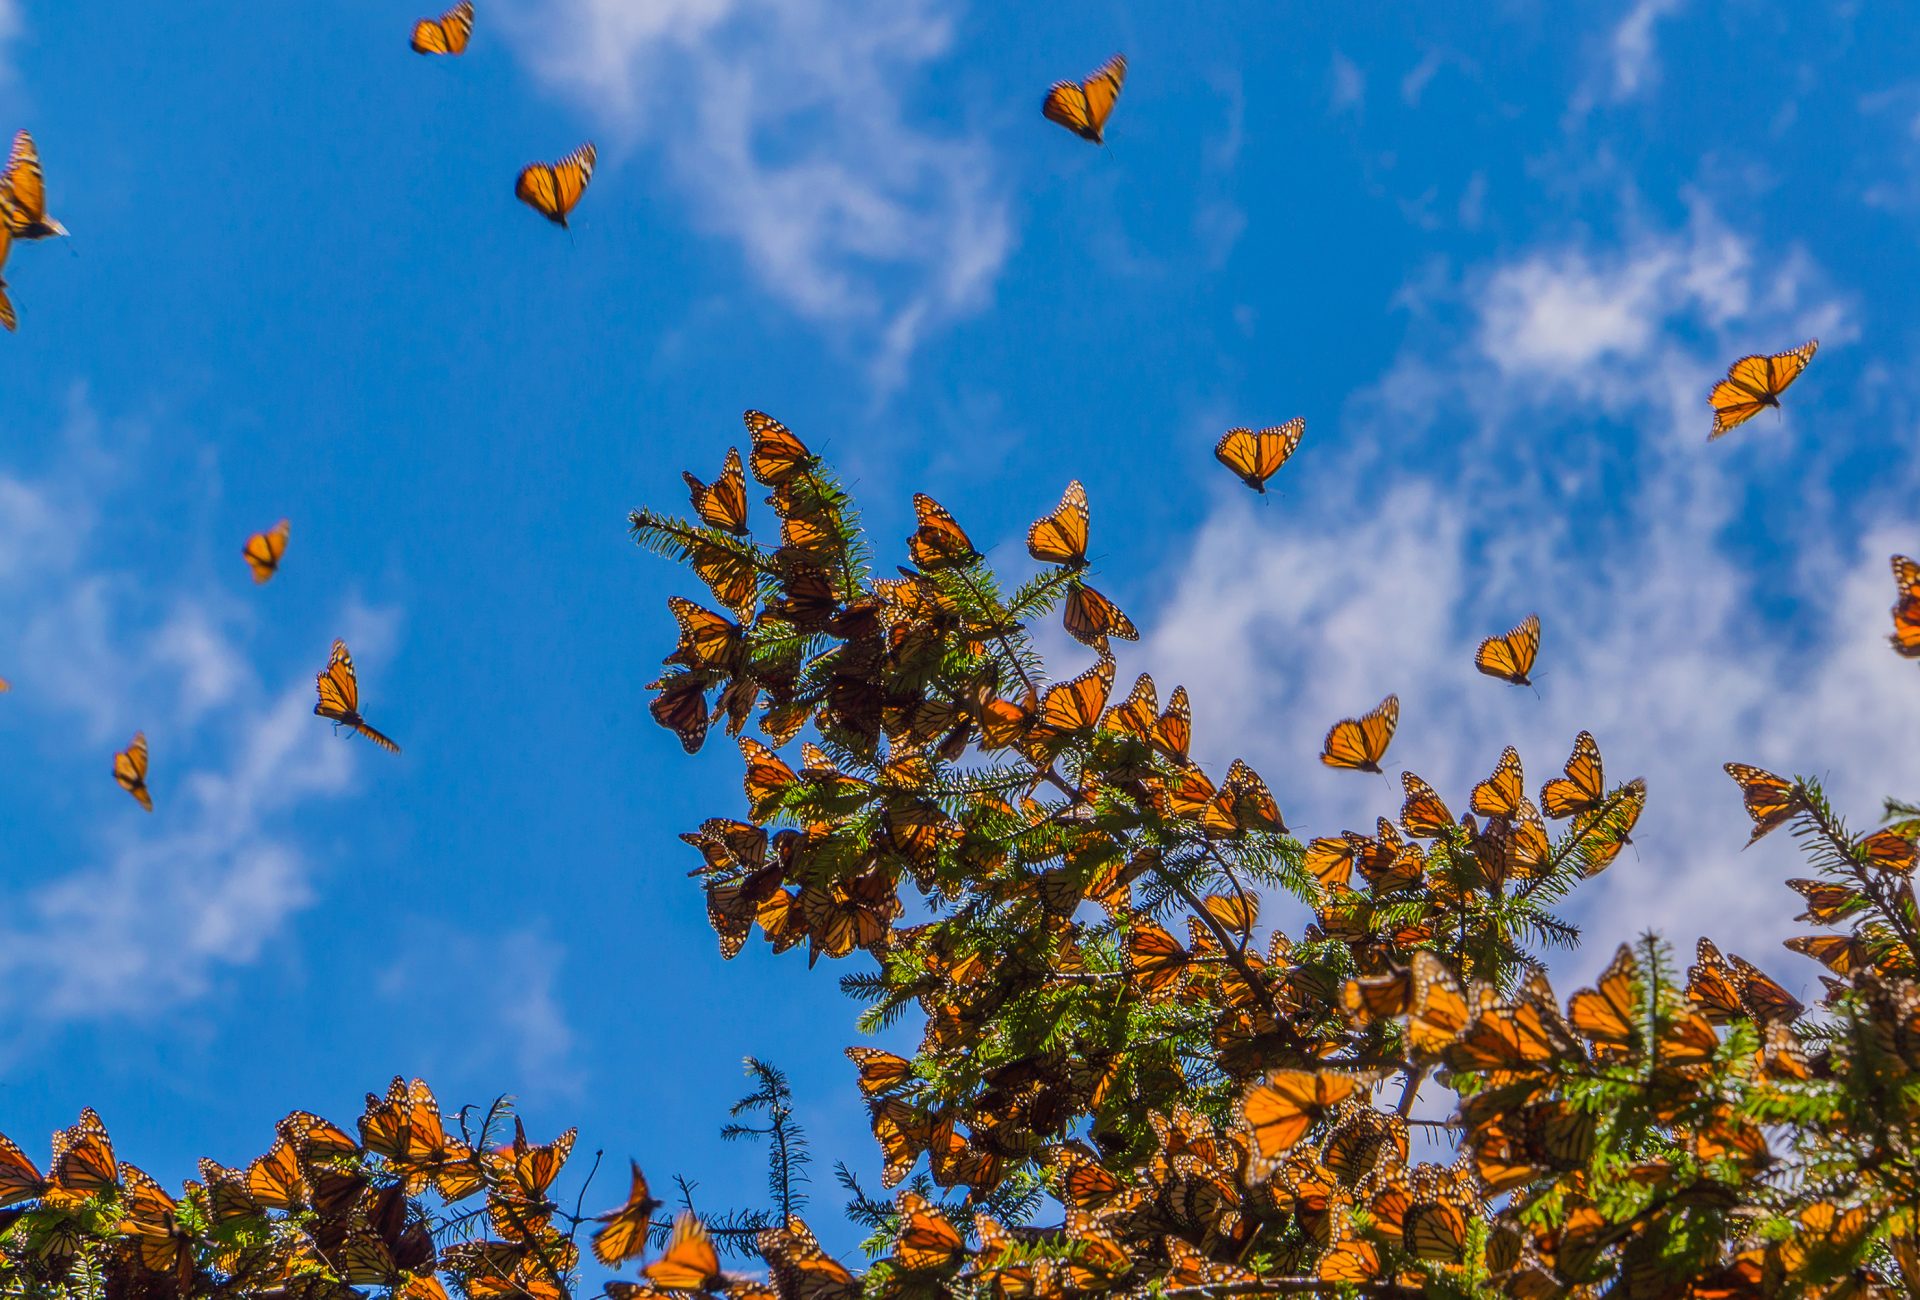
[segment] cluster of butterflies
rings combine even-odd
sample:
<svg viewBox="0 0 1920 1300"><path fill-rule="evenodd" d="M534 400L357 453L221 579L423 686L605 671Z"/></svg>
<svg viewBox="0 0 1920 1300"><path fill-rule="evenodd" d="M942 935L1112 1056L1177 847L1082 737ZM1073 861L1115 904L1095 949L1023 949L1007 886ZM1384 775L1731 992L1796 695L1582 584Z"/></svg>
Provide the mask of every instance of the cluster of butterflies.
<svg viewBox="0 0 1920 1300"><path fill-rule="evenodd" d="M399 753L398 744L368 724L361 715L357 677L349 650L343 640L334 640L327 665L316 676L317 699L314 714L365 737L387 752ZM112 769L116 782L149 813L155 809L149 785L149 747L143 731L136 733L127 747L114 755ZM256 584L266 583L277 573L290 537L290 521L282 519L271 529L249 536L241 551ZM10 687L0 680L0 691Z"/></svg>
<svg viewBox="0 0 1920 1300"><path fill-rule="evenodd" d="M5 169L0 171L0 325L11 332L17 328L17 314L8 294L3 272L15 240L32 241L69 234L64 226L48 214L45 181L34 140L25 129L16 134Z"/></svg>
<svg viewBox="0 0 1920 1300"><path fill-rule="evenodd" d="M370 1094L353 1133L309 1112L295 1111L279 1122L272 1147L243 1167L231 1168L207 1159L177 1197L138 1167L117 1159L107 1128L91 1109L53 1138L51 1163L44 1176L16 1142L0 1135L0 1216L9 1235L8 1263L20 1269L33 1294L54 1294L79 1276L105 1277L107 1295L132 1297L299 1296L306 1300L354 1300L369 1285L405 1300L449 1300L444 1276L475 1300L563 1300L568 1275L580 1258L572 1240L581 1221L564 1215L550 1193L574 1146L573 1129L548 1144L531 1144L517 1118L508 1140L488 1145L505 1116L497 1105L470 1141L463 1111L457 1131L443 1118L434 1093L422 1080L396 1079L384 1095ZM430 1191L443 1207L459 1206L485 1231L443 1248L436 1245L424 1195ZM600 1218L595 1250L625 1251L635 1203ZM637 1195L646 1187L635 1168Z"/></svg>

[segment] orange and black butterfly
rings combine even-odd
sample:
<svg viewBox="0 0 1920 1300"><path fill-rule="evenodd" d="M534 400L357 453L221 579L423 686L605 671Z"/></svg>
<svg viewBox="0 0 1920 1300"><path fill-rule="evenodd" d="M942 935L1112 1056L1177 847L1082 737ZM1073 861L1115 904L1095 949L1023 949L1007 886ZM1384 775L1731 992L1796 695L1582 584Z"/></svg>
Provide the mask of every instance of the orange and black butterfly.
<svg viewBox="0 0 1920 1300"><path fill-rule="evenodd" d="M1518 752L1510 745L1504 751L1493 773L1485 780L1475 785L1470 794L1470 809L1483 817L1515 818L1525 797L1523 770Z"/></svg>
<svg viewBox="0 0 1920 1300"><path fill-rule="evenodd" d="M911 1273L944 1271L964 1258L967 1252L964 1241L947 1218L918 1193L909 1190L901 1193L898 1203L899 1223L895 1244L895 1261L902 1270Z"/></svg>
<svg viewBox="0 0 1920 1300"><path fill-rule="evenodd" d="M1733 363L1726 379L1715 384L1708 397L1714 415L1709 441L1716 439L1769 407L1779 408L1779 396L1797 379L1817 350L1819 342L1816 338L1796 349L1778 354L1746 356Z"/></svg>
<svg viewBox="0 0 1920 1300"><path fill-rule="evenodd" d="M1920 658L1920 564L1907 556L1895 555L1892 559L1892 570L1899 589L1899 595L1893 608L1894 632L1889 638L1897 653L1907 658Z"/></svg>
<svg viewBox="0 0 1920 1300"><path fill-rule="evenodd" d="M922 493L915 493L913 500L918 526L907 542L913 563L924 570L930 570L965 565L980 557L967 535L950 513L930 497Z"/></svg>
<svg viewBox="0 0 1920 1300"><path fill-rule="evenodd" d="M47 1185L38 1170L18 1145L4 1135L0 1135L0 1207L43 1195Z"/></svg>
<svg viewBox="0 0 1920 1300"><path fill-rule="evenodd" d="M391 739L367 725L360 713L357 680L350 654L343 640L336 639L333 644L328 666L316 678L318 698L314 711L317 716L321 716L362 735L383 749L398 754L401 748Z"/></svg>
<svg viewBox="0 0 1920 1300"><path fill-rule="evenodd" d="M641 1272L661 1290L704 1292L716 1290L726 1283L727 1277L721 1270L717 1253L702 1223L692 1213L683 1213L675 1222L667 1248L660 1257Z"/></svg>
<svg viewBox="0 0 1920 1300"><path fill-rule="evenodd" d="M470 39L474 18L474 7L470 0L461 1L436 19L423 19L417 22L412 32L411 47L416 53L438 55L458 55L464 52Z"/></svg>
<svg viewBox="0 0 1920 1300"><path fill-rule="evenodd" d="M1708 1020L1717 1024L1742 1015L1760 1024L1789 1023L1801 1015L1805 1007L1782 986L1736 953L1725 958L1710 940L1702 936L1697 945L1697 962L1688 969L1687 997L1701 1007Z"/></svg>
<svg viewBox="0 0 1920 1300"><path fill-rule="evenodd" d="M855 1046L845 1049L847 1057L854 1062L859 1072L858 1086L864 1095L871 1096L888 1091L911 1080L914 1074L912 1062L906 1058L875 1048Z"/></svg>
<svg viewBox="0 0 1920 1300"><path fill-rule="evenodd" d="M1027 542L1030 554L1034 559L1076 570L1086 567L1090 517L1086 494L1081 482L1070 481L1056 509L1032 525L1028 531Z"/></svg>
<svg viewBox="0 0 1920 1300"><path fill-rule="evenodd" d="M1070 635L1084 644L1104 650L1109 637L1136 642L1139 638L1138 629L1124 612L1106 596L1082 582L1074 581L1063 608L1063 625Z"/></svg>
<svg viewBox="0 0 1920 1300"><path fill-rule="evenodd" d="M743 418L751 440L750 470L754 478L765 487L778 487L809 470L815 459L804 444L781 422L757 410L747 410Z"/></svg>
<svg viewBox="0 0 1920 1300"><path fill-rule="evenodd" d="M1394 734L1399 718L1399 702L1396 695L1388 695L1375 708L1358 719L1342 719L1332 726L1324 742L1321 761L1328 766L1377 773L1381 772L1380 762Z"/></svg>
<svg viewBox="0 0 1920 1300"><path fill-rule="evenodd" d="M1605 794L1601 756L1596 743L1590 733L1583 731L1577 736L1573 750L1564 768L1565 776L1550 780L1541 788L1541 806L1548 818L1559 819L1596 808L1603 802Z"/></svg>
<svg viewBox="0 0 1920 1300"><path fill-rule="evenodd" d="M1455 828L1451 812L1431 785L1412 772L1404 772L1402 778L1405 798L1401 815L1401 822L1407 833L1416 837L1429 839L1444 837Z"/></svg>
<svg viewBox="0 0 1920 1300"><path fill-rule="evenodd" d="M654 1211L661 1207L661 1202L651 1197L647 1181L636 1161L631 1162L631 1183L629 1196L624 1205L598 1218L605 1226L596 1231L591 1242L594 1255L606 1266L615 1267L645 1252Z"/></svg>
<svg viewBox="0 0 1920 1300"><path fill-rule="evenodd" d="M742 462L737 449L730 448L720 476L709 486L689 472L682 472L689 489L692 503L702 522L736 535L747 534L747 510L748 506Z"/></svg>
<svg viewBox="0 0 1920 1300"><path fill-rule="evenodd" d="M117 782L148 812L153 812L153 804L147 785L148 761L148 749L143 732L138 732L127 749L116 753L113 762L113 773Z"/></svg>
<svg viewBox="0 0 1920 1300"><path fill-rule="evenodd" d="M1461 1036L1470 1019L1471 1011L1466 991L1445 961L1425 949L1413 954L1408 1012L1408 1041L1417 1054L1431 1056L1445 1051Z"/></svg>
<svg viewBox="0 0 1920 1300"><path fill-rule="evenodd" d="M68 230L47 214L44 178L35 145L29 133L23 129L16 134L7 166L0 173L0 217L14 237L27 240L68 235Z"/></svg>
<svg viewBox="0 0 1920 1300"><path fill-rule="evenodd" d="M1354 1094L1357 1084L1353 1076L1325 1071L1276 1070L1246 1091L1235 1110L1251 1139L1248 1154L1248 1171L1261 1178L1276 1169L1317 1119Z"/></svg>
<svg viewBox="0 0 1920 1300"><path fill-rule="evenodd" d="M583 195L593 173L596 157L595 147L590 141L557 162L532 164L523 169L516 180L515 196L557 225L567 227L569 214Z"/></svg>
<svg viewBox="0 0 1920 1300"><path fill-rule="evenodd" d="M109 1135L98 1115L90 1108L83 1108L77 1123L54 1134L49 1180L53 1191L72 1199L82 1199L118 1187L118 1169Z"/></svg>
<svg viewBox="0 0 1920 1300"><path fill-rule="evenodd" d="M1127 71L1127 62L1123 55L1116 54L1082 82L1060 81L1050 87L1043 102L1043 115L1095 144L1102 144L1104 126L1120 93Z"/></svg>
<svg viewBox="0 0 1920 1300"><path fill-rule="evenodd" d="M1092 668L1071 679L1050 686L1039 697L1035 716L1028 730L1028 738L1041 747L1050 746L1096 726L1105 707L1114 680L1115 666L1113 660L1104 658Z"/></svg>
<svg viewBox="0 0 1920 1300"><path fill-rule="evenodd" d="M263 584L275 575L286 550L290 533L290 522L283 518L271 530L251 535L243 547L242 554L250 568L256 584Z"/></svg>
<svg viewBox="0 0 1920 1300"><path fill-rule="evenodd" d="M1256 431L1246 428L1229 429L1215 446L1215 457L1255 491L1264 494L1266 481L1278 471L1297 449L1305 428L1304 418L1296 418L1282 425Z"/></svg>
<svg viewBox="0 0 1920 1300"><path fill-rule="evenodd" d="M1537 655L1541 630L1540 618L1536 614L1529 616L1508 633L1488 638L1481 642L1475 654L1475 667L1479 672L1519 685L1532 685L1529 676Z"/></svg>
<svg viewBox="0 0 1920 1300"><path fill-rule="evenodd" d="M1596 1058L1603 1061L1617 1060L1633 1055L1638 1048L1641 1017L1641 999L1638 989L1638 967L1631 948L1622 944L1594 988L1575 992L1568 1005L1568 1018L1573 1029L1589 1041Z"/></svg>
<svg viewBox="0 0 1920 1300"><path fill-rule="evenodd" d="M1723 769L1739 785L1747 811L1754 824L1748 844L1753 843L1793 817L1803 806L1796 785L1762 769L1745 764L1728 762Z"/></svg>

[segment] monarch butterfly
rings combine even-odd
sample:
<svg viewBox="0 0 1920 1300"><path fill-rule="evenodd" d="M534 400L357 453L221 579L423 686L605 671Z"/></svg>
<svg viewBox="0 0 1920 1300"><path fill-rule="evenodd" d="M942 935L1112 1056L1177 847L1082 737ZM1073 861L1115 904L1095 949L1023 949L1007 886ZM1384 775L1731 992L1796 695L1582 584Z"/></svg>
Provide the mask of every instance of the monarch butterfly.
<svg viewBox="0 0 1920 1300"><path fill-rule="evenodd" d="M1191 954L1165 929L1149 921L1137 921L1129 927L1124 965L1130 981L1144 997L1151 997L1174 983L1191 960Z"/></svg>
<svg viewBox="0 0 1920 1300"><path fill-rule="evenodd" d="M1104 126L1120 93L1127 71L1127 62L1124 56L1117 53L1082 82L1060 81L1050 87L1043 102L1043 115L1094 144L1102 144Z"/></svg>
<svg viewBox="0 0 1920 1300"><path fill-rule="evenodd" d="M1275 1070L1245 1092L1235 1109L1251 1140L1248 1153L1248 1169L1261 1179L1273 1171L1320 1116L1353 1095L1358 1085L1352 1076L1326 1071Z"/></svg>
<svg viewBox="0 0 1920 1300"><path fill-rule="evenodd" d="M359 699L356 676L350 654L343 640L336 639L333 644L328 666L316 676L318 698L314 713L362 735L388 752L398 754L401 748L388 737L368 726L359 713Z"/></svg>
<svg viewBox="0 0 1920 1300"><path fill-rule="evenodd" d="M0 173L0 216L14 237L33 240L56 236L65 236L69 233L63 225L47 215L44 179L35 145L29 133L23 129L16 134L7 165Z"/></svg>
<svg viewBox="0 0 1920 1300"><path fill-rule="evenodd" d="M1920 857L1920 845L1916 845L1910 830L1895 825L1863 837L1857 845L1865 855L1869 864L1878 869L1906 875L1913 872Z"/></svg>
<svg viewBox="0 0 1920 1300"><path fill-rule="evenodd" d="M461 1L436 19L423 19L417 22L412 32L411 47L416 53L438 55L458 55L463 53L469 41L474 21L474 7L470 0Z"/></svg>
<svg viewBox="0 0 1920 1300"><path fill-rule="evenodd" d="M846 1268L824 1252L815 1236L803 1221L796 1217L788 1219L784 1228L763 1230L754 1239L756 1246L768 1262L775 1292L781 1300L851 1300L859 1295L860 1288ZM734 1300L734 1293L729 1291L730 1300Z"/></svg>
<svg viewBox="0 0 1920 1300"><path fill-rule="evenodd" d="M862 1093L869 1096L890 1090L913 1078L912 1062L905 1058L874 1048L856 1046L845 1049L847 1057L854 1062L859 1072L858 1086Z"/></svg>
<svg viewBox="0 0 1920 1300"><path fill-rule="evenodd" d="M1603 800L1605 793L1601 756L1594 738L1583 730L1577 737L1571 754L1564 768L1565 776L1549 780L1541 789L1541 806L1548 818L1559 819L1596 808Z"/></svg>
<svg viewBox="0 0 1920 1300"><path fill-rule="evenodd" d="M645 1252L653 1212L663 1204L651 1196L647 1180L636 1162L630 1161L631 1179L629 1197L620 1208L597 1217L605 1226L596 1231L591 1242L593 1254L604 1265L615 1267Z"/></svg>
<svg viewBox="0 0 1920 1300"><path fill-rule="evenodd" d="M709 486L689 472L683 472L683 478L688 486L693 506L703 523L737 535L747 534L747 500L741 458L736 448L729 448L721 475Z"/></svg>
<svg viewBox="0 0 1920 1300"><path fill-rule="evenodd" d="M1622 944L1594 988L1575 992L1569 1003L1569 1021L1574 1029L1588 1039L1597 1058L1603 1061L1623 1058L1632 1054L1638 1042L1640 1008L1636 985L1638 970L1632 949Z"/></svg>
<svg viewBox="0 0 1920 1300"><path fill-rule="evenodd" d="M262 1207L290 1211L305 1208L309 1194L302 1163L295 1148L285 1136L279 1136L268 1151L254 1160L247 1168L243 1176L243 1184L250 1198Z"/></svg>
<svg viewBox="0 0 1920 1300"><path fill-rule="evenodd" d="M1055 1178L1056 1193L1063 1202L1075 1208L1088 1211L1099 1211L1115 1203L1132 1204L1137 1198L1136 1191L1094 1159L1078 1145L1063 1145L1049 1150L1048 1165Z"/></svg>
<svg viewBox="0 0 1920 1300"><path fill-rule="evenodd" d="M918 526L907 542L913 563L925 571L968 564L980 557L967 535L950 513L930 497L922 493L915 493L913 500Z"/></svg>
<svg viewBox="0 0 1920 1300"><path fill-rule="evenodd" d="M951 1223L922 1196L911 1190L902 1193L897 1204L900 1222L896 1237L895 1258L900 1268L911 1273L945 1270L965 1256L965 1243Z"/></svg>
<svg viewBox="0 0 1920 1300"><path fill-rule="evenodd" d="M1470 808L1474 813L1488 817L1513 818L1518 812L1524 797L1524 780L1521 762L1517 751L1510 745L1504 751L1493 773L1486 780L1474 785L1470 795Z"/></svg>
<svg viewBox="0 0 1920 1300"><path fill-rule="evenodd" d="M568 226L568 215L583 195L594 170L596 149L589 141L558 162L530 164L520 172L515 185L515 196L557 225Z"/></svg>
<svg viewBox="0 0 1920 1300"><path fill-rule="evenodd" d="M667 1248L660 1258L642 1270L642 1274L663 1290L713 1291L725 1283L726 1277L721 1271L716 1251L704 1227L698 1218L689 1212L681 1214L675 1221Z"/></svg>
<svg viewBox="0 0 1920 1300"><path fill-rule="evenodd" d="M15 331L17 326L17 316L11 301L5 291L8 283L0 275L0 325L10 332ZM3 269L10 250L13 236L11 231L4 221L0 219L0 269Z"/></svg>
<svg viewBox="0 0 1920 1300"><path fill-rule="evenodd" d="M179 1292L184 1293L190 1288L195 1269L193 1238L181 1230L175 1215L177 1202L157 1181L136 1166L124 1164L119 1167L124 1183L123 1205L124 1215L117 1228L130 1237L142 1266L150 1272L170 1277Z"/></svg>
<svg viewBox="0 0 1920 1300"><path fill-rule="evenodd" d="M680 635L675 651L665 662L682 664L694 669L711 668L728 669L733 666L744 646L744 632L738 624L689 600L675 596L667 599L678 626Z"/></svg>
<svg viewBox="0 0 1920 1300"><path fill-rule="evenodd" d="M100 1117L90 1108L83 1108L77 1123L54 1134L49 1178L53 1190L73 1199L81 1199L118 1187L118 1172L110 1137Z"/></svg>
<svg viewBox="0 0 1920 1300"><path fill-rule="evenodd" d="M1056 509L1032 525L1028 532L1027 543L1030 554L1035 560L1062 565L1074 571L1086 567L1090 516L1085 490L1077 479L1069 483Z"/></svg>
<svg viewBox="0 0 1920 1300"><path fill-rule="evenodd" d="M1446 1050L1464 1031L1470 1018L1470 1009L1465 991L1445 961L1425 949L1414 952L1411 968L1411 988L1408 1012L1408 1039L1417 1054L1432 1055Z"/></svg>
<svg viewBox="0 0 1920 1300"><path fill-rule="evenodd" d="M1396 695L1389 694L1372 710L1358 719L1342 719L1331 727L1324 742L1321 761L1328 766L1377 773L1382 772L1378 762L1384 755L1395 731L1399 717L1399 702Z"/></svg>
<svg viewBox="0 0 1920 1300"><path fill-rule="evenodd" d="M1104 650L1109 636L1130 642L1139 640L1139 632L1128 616L1106 596L1083 583L1075 581L1063 607L1063 624L1068 633L1083 644Z"/></svg>
<svg viewBox="0 0 1920 1300"><path fill-rule="evenodd" d="M1895 630L1890 639L1897 653L1907 658L1920 658L1920 564L1905 556L1895 555L1892 559L1892 569L1901 592L1892 610Z"/></svg>
<svg viewBox="0 0 1920 1300"><path fill-rule="evenodd" d="M528 1142L520 1119L516 1115L514 1140L511 1147L495 1154L493 1163L505 1171L505 1187L522 1200L535 1205L545 1204L548 1191L570 1154L577 1136L577 1129L570 1128L550 1143L536 1145Z"/></svg>
<svg viewBox="0 0 1920 1300"><path fill-rule="evenodd" d="M779 487L808 470L815 459L803 443L781 422L757 410L747 410L743 418L751 439L750 469L754 478L764 486Z"/></svg>
<svg viewBox="0 0 1920 1300"><path fill-rule="evenodd" d="M1803 1005L1768 975L1735 953L1725 959L1709 938L1701 937L1696 947L1697 962L1688 969L1687 997L1700 1006L1709 1022L1722 1023L1737 1017L1747 1017L1761 1025L1792 1022L1804 1012Z"/></svg>
<svg viewBox="0 0 1920 1300"><path fill-rule="evenodd" d="M1537 614L1531 614L1516 627L1503 635L1489 637L1480 643L1475 655L1475 667L1479 672L1522 686L1531 685L1529 674L1535 661L1540 641L1541 624Z"/></svg>
<svg viewBox="0 0 1920 1300"><path fill-rule="evenodd" d="M1841 920L1864 907L1868 901L1867 896L1853 887L1833 882L1801 878L1790 878L1784 882L1807 899L1807 911L1794 919L1824 925Z"/></svg>
<svg viewBox="0 0 1920 1300"><path fill-rule="evenodd" d="M147 787L148 749L143 732L137 732L128 748L115 754L112 771L117 782L148 812L153 812L153 803Z"/></svg>
<svg viewBox="0 0 1920 1300"><path fill-rule="evenodd" d="M1819 340L1813 339L1797 349L1773 355L1749 355L1738 360L1729 367L1727 378L1715 384L1709 394L1709 403L1715 415L1708 441L1716 439L1770 407L1779 408L1779 397L1801 373L1817 350Z"/></svg>
<svg viewBox="0 0 1920 1300"><path fill-rule="evenodd" d="M290 525L288 519L281 519L271 530L251 535L243 546L242 554L250 568L256 584L263 584L275 575L286 549L290 533Z"/></svg>
<svg viewBox="0 0 1920 1300"><path fill-rule="evenodd" d="M1048 687L1039 698L1036 716L1028 734L1035 743L1045 746L1094 727L1100 719L1114 680L1115 666L1111 659L1102 659L1096 666L1071 679Z"/></svg>
<svg viewBox="0 0 1920 1300"><path fill-rule="evenodd" d="M1305 428L1304 419L1297 417L1282 425L1256 431L1245 428L1230 428L1215 446L1215 457L1255 491L1264 495L1266 481L1275 474L1297 449Z"/></svg>
<svg viewBox="0 0 1920 1300"><path fill-rule="evenodd" d="M1402 778L1405 799L1401 815L1401 821L1408 834L1420 838L1442 838L1455 828L1451 812L1431 785L1412 772L1404 772Z"/></svg>
<svg viewBox="0 0 1920 1300"><path fill-rule="evenodd" d="M1745 764L1728 762L1723 769L1739 785L1747 811L1754 824L1748 843L1752 844L1794 816L1801 809L1801 800L1796 785L1762 769Z"/></svg>

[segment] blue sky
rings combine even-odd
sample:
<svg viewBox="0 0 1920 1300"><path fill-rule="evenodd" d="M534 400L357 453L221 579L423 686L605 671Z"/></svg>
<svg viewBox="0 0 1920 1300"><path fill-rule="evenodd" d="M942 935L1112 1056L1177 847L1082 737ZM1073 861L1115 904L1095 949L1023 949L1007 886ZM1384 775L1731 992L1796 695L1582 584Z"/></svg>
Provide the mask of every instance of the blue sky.
<svg viewBox="0 0 1920 1300"><path fill-rule="evenodd" d="M1372 824L1390 789L1313 761L1326 723L1398 690L1406 710L1393 756L1453 794L1517 742L1536 784L1589 726L1614 772L1650 778L1644 833L1579 906L1595 949L1563 964L1576 977L1650 922L1687 947L1704 927L1802 989L1814 968L1772 946L1790 927L1790 845L1749 852L1726 758L1823 775L1863 821L1886 795L1920 791L1911 724L1920 678L1885 648L1888 551L1920 547L1911 385L1920 346L1920 26L1894 6L1667 0L1419 6L936 5L928 0L484 0L470 54L431 62L406 51L409 7L349 0L263 21L260 5L0 0L0 127L34 131L70 244L16 247L6 270L21 330L0 340L0 660L5 829L0 845L0 1127L32 1147L91 1102L130 1157L170 1179L261 1150L290 1106L347 1118L394 1073L425 1074L452 1103L517 1093L536 1133L579 1122L583 1148L700 1178L710 1208L757 1195L757 1158L714 1137L748 1051L789 1068L820 1152L874 1165L840 1046L857 1040L832 968L717 955L677 832L740 807L737 759L719 743L692 761L647 718L645 687L673 636L663 600L688 582L626 541L627 510L681 501L680 469L711 477L750 405L775 413L843 469L881 536L903 535L922 487L1019 571L1021 531L1077 476L1091 494L1102 583L1146 632L1120 665L1194 688L1199 756L1253 761L1306 835ZM1823 340L1786 408L1707 448L1704 390L1734 356ZM1123 49L1133 70L1101 151L1041 120L1040 91ZM1267 500L1254 500L1209 458L1222 428L1299 416L1308 437ZM570 238L513 202L514 172L593 137L601 155ZM308 711L333 636L353 645L368 717L406 746L398 760L335 736ZM1471 645L1537 608L1547 625L1539 698L1473 675ZM112 785L107 760L139 728L152 742L152 818ZM236 548L282 515L294 530L282 575L255 590Z"/></svg>

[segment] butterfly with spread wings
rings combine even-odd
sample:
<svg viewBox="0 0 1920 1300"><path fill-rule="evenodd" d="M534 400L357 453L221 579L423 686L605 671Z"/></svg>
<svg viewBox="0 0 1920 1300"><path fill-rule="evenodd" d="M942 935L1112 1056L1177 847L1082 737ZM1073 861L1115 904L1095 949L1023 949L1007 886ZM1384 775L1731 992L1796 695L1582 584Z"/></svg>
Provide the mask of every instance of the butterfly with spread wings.
<svg viewBox="0 0 1920 1300"><path fill-rule="evenodd" d="M328 665L316 678L318 697L314 710L316 714L362 735L390 753L400 753L400 747L391 739L368 725L360 714L357 680L351 656L344 641L335 639Z"/></svg>
<svg viewBox="0 0 1920 1300"><path fill-rule="evenodd" d="M1531 686L1530 674L1539 648L1541 628L1539 617L1535 614L1529 616L1509 632L1483 640L1476 651L1474 663L1479 672L1521 686Z"/></svg>
<svg viewBox="0 0 1920 1300"><path fill-rule="evenodd" d="M1215 446L1215 457L1253 490L1264 495L1267 482L1297 450L1305 429L1304 419L1297 417L1282 425L1257 431L1246 428L1229 429Z"/></svg>
<svg viewBox="0 0 1920 1300"><path fill-rule="evenodd" d="M412 31L411 47L415 52L425 55L459 55L465 51L471 35L474 19L474 7L470 0L461 1L436 19L420 19Z"/></svg>
<svg viewBox="0 0 1920 1300"><path fill-rule="evenodd" d="M1086 567L1090 517L1086 493L1081 483L1075 479L1069 483L1059 504L1053 512L1031 525L1027 538L1029 552L1036 560L1060 565L1075 571Z"/></svg>
<svg viewBox="0 0 1920 1300"><path fill-rule="evenodd" d="M555 163L533 163L521 171L515 185L515 196L555 224L567 228L569 214L584 194L593 174L597 153L594 145L590 141Z"/></svg>
<svg viewBox="0 0 1920 1300"><path fill-rule="evenodd" d="M36 147L29 133L23 129L16 134L6 167L0 174L0 216L15 238L31 240L68 235L66 228L47 214L45 184Z"/></svg>
<svg viewBox="0 0 1920 1300"><path fill-rule="evenodd" d="M1780 408L1779 396L1797 379L1818 349L1818 339L1812 339L1799 348L1778 354L1745 356L1731 365L1726 379L1715 384L1708 397L1715 417L1707 440L1715 440L1769 407Z"/></svg>
<svg viewBox="0 0 1920 1300"><path fill-rule="evenodd" d="M1103 144L1104 126L1119 96L1127 71L1127 61L1123 55L1116 54L1082 82L1060 81L1050 87L1043 102L1043 115L1092 143Z"/></svg>
<svg viewBox="0 0 1920 1300"><path fill-rule="evenodd" d="M118 784L124 789L148 812L153 812L153 802L147 788L148 748L143 732L137 732L128 748L115 754L113 765L113 774Z"/></svg>
<svg viewBox="0 0 1920 1300"><path fill-rule="evenodd" d="M251 535L243 546L242 554L250 568L256 584L264 584L275 575L284 555L290 535L289 520L282 519L270 530Z"/></svg>
<svg viewBox="0 0 1920 1300"><path fill-rule="evenodd" d="M1388 695L1371 711L1356 719L1342 719L1332 726L1324 743L1320 761L1329 766L1378 773L1382 770L1379 764L1394 734L1399 717L1399 702L1396 695Z"/></svg>

